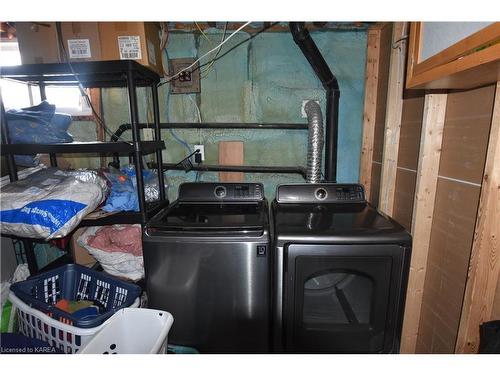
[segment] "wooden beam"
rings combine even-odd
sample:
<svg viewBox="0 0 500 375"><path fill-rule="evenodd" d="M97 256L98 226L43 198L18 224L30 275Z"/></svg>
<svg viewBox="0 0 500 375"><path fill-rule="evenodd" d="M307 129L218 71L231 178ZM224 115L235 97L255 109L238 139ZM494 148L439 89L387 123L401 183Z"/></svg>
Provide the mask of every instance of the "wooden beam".
<svg viewBox="0 0 500 375"><path fill-rule="evenodd" d="M101 93L101 88L89 88L89 94L90 100L93 106L96 113L102 121L103 119ZM99 121L96 115L92 112L92 118L96 125L96 137L98 141L106 141L105 131L102 125ZM105 156L101 155L100 158L100 165L102 169L106 167L107 160Z"/></svg>
<svg viewBox="0 0 500 375"><path fill-rule="evenodd" d="M311 22L306 22L306 26L310 32L315 31L341 30L345 31L366 30L368 22L328 22L322 26L318 26ZM211 23L213 22L197 22L198 28L194 22L169 22L168 25L169 31L199 32L200 29L204 31L211 28L218 28L222 30L224 27L224 22ZM242 31L249 34L253 34L264 31L269 32L279 32L290 33L288 22L256 22L252 25L246 26ZM227 22L227 32L233 31L240 27L245 22ZM381 28L385 23L379 22L377 23L373 23L373 26ZM262 24L262 27L256 27L256 24Z"/></svg>
<svg viewBox="0 0 500 375"><path fill-rule="evenodd" d="M372 174L373 152L375 132L375 125L376 111L378 92L378 77L379 67L380 47L381 29L369 29L367 37L367 55L366 62L365 85L364 111L363 118L363 133L360 166L360 175L359 179L360 183L364 185L366 196L371 198L371 190L372 186L371 181Z"/></svg>
<svg viewBox="0 0 500 375"><path fill-rule="evenodd" d="M401 353L415 353L420 320L420 316L429 249L438 176L447 99L447 94L426 94L425 99L417 173L417 177L412 220L412 232L413 238L412 255L406 301L401 344Z"/></svg>
<svg viewBox="0 0 500 375"><path fill-rule="evenodd" d="M393 46L391 53L387 100L386 117L384 137L384 148L383 153L379 205L379 209L388 215L392 217L395 192L396 175L399 146L399 140L402 110L405 70L406 40L402 40L406 33L406 24L403 22L398 22L394 24L392 40Z"/></svg>
<svg viewBox="0 0 500 375"><path fill-rule="evenodd" d="M492 314L496 290L500 275L500 137L500 82L497 82L492 120L485 168L482 182L480 199L477 216L467 281L458 335L455 349L456 353L477 353L479 346L479 324L492 319Z"/></svg>

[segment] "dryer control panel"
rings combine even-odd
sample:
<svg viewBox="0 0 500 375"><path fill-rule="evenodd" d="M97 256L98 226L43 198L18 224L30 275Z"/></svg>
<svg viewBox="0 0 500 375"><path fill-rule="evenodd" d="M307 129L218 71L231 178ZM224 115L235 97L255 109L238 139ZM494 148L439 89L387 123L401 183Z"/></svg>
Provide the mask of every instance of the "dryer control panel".
<svg viewBox="0 0 500 375"><path fill-rule="evenodd" d="M363 185L357 184L345 184L323 183L317 184L302 184L280 185L277 189L276 200L280 203L366 203Z"/></svg>
<svg viewBox="0 0 500 375"><path fill-rule="evenodd" d="M264 189L262 184L258 183L184 183L179 188L179 194L178 199L182 201L201 201L205 202L222 201L260 201L264 200Z"/></svg>

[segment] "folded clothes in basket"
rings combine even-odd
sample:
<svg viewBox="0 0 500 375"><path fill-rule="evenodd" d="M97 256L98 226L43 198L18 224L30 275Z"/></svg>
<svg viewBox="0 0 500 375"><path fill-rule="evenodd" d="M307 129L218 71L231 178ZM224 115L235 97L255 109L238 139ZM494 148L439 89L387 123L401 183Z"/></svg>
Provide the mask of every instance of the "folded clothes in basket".
<svg viewBox="0 0 500 375"><path fill-rule="evenodd" d="M74 317L78 319L86 319L86 318L98 316L100 312L99 306L96 306L93 301L85 300L75 301L64 299L60 299L54 306L66 312L70 313Z"/></svg>
<svg viewBox="0 0 500 375"><path fill-rule="evenodd" d="M70 171L65 171L54 168L47 168L34 173L24 179L8 184L2 188L2 198L0 202L0 223L1 233L31 238L52 239L66 236L79 224L83 217L97 208L105 198L108 188L105 180L94 171L82 169Z"/></svg>

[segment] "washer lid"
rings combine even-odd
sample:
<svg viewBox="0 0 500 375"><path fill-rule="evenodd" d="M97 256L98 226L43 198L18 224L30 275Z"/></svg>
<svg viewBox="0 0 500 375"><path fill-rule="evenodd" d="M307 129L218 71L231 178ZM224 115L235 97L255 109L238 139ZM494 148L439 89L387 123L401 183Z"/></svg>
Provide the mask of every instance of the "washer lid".
<svg viewBox="0 0 500 375"><path fill-rule="evenodd" d="M157 214L149 223L147 227L160 228L163 230L186 232L214 231L219 232L228 231L232 232L239 231L263 231L268 222L267 214L267 205L262 202L217 203L199 202L182 202L178 201L169 208Z"/></svg>

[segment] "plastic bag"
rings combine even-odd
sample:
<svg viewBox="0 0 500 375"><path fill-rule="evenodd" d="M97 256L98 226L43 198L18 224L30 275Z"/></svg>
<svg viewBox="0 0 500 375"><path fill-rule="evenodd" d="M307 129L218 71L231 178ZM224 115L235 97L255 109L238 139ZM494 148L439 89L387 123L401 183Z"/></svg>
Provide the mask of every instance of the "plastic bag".
<svg viewBox="0 0 500 375"><path fill-rule="evenodd" d="M108 188L105 180L94 171L82 169L71 171L63 171L56 168L47 168L30 175L26 178L9 184L2 188L2 198L0 202L0 224L2 233L24 237L47 239L63 237L70 233L86 215L96 209L104 199Z"/></svg>
<svg viewBox="0 0 500 375"><path fill-rule="evenodd" d="M8 122L8 131L11 144L24 143L47 144L54 143L66 143L73 142L73 137L67 132L72 121L71 115L55 112L56 108L55 105L51 105L47 101L43 101L39 105L19 110L10 110L6 112L6 119ZM15 155L15 160L17 165L31 167L39 164L39 158L32 155Z"/></svg>
<svg viewBox="0 0 500 375"><path fill-rule="evenodd" d="M103 211L111 212L118 211L139 211L139 207L137 191L137 183L135 169L134 165L128 165L119 170L113 169L105 175L111 183L111 192L105 204L102 208ZM151 171L144 169L143 176L145 195L145 200L149 202L157 200L159 196L158 181L157 175Z"/></svg>
<svg viewBox="0 0 500 375"><path fill-rule="evenodd" d="M143 256L137 256L132 253L120 252L107 252L89 245L89 239L93 236L95 236L97 231L103 227L88 227L77 240L80 246L84 247L100 263L104 270L106 272L111 275L128 279L134 281L144 278L144 267ZM126 225L113 225L113 228L119 229L126 227ZM140 225L132 225L132 226L140 228Z"/></svg>
<svg viewBox="0 0 500 375"><path fill-rule="evenodd" d="M1 309L0 326L0 333L11 333L16 331L17 321L16 307L8 300L9 295L10 291L10 287L13 283L26 280L30 275L29 270L27 264L19 264L14 272L13 277L9 281L1 283L0 302Z"/></svg>

